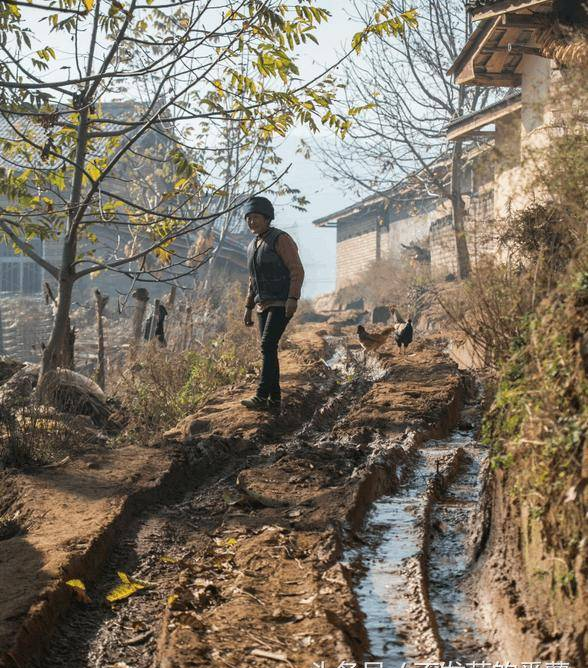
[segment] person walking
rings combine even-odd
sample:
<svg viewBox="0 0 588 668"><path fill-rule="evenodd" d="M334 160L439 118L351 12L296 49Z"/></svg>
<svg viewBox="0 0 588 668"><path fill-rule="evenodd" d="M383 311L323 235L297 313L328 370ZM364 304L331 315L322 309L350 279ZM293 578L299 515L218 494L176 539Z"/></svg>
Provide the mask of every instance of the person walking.
<svg viewBox="0 0 588 668"><path fill-rule="evenodd" d="M246 408L254 410L281 410L281 395L278 353L278 345L283 332L296 311L304 277L304 271L295 241L285 232L270 225L274 218L274 207L266 197L256 196L249 199L244 206L244 215L250 230L256 236L249 245L247 253L249 276L249 286L244 317L244 326L253 327L253 309L257 312L261 343L262 361L260 381L255 396L241 402Z"/></svg>

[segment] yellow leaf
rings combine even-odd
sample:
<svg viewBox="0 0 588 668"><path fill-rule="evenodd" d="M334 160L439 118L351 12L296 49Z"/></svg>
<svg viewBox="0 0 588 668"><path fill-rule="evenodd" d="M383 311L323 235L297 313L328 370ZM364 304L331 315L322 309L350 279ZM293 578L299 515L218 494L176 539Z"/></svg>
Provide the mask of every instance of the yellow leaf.
<svg viewBox="0 0 588 668"><path fill-rule="evenodd" d="M168 596L167 601L168 608L169 606L170 608L177 599L178 599L178 595L176 594L175 594Z"/></svg>
<svg viewBox="0 0 588 668"><path fill-rule="evenodd" d="M73 589L75 593L77 598L82 602L87 604L91 603L91 600L87 594L85 585L82 580L76 579L66 581L66 585Z"/></svg>
<svg viewBox="0 0 588 668"><path fill-rule="evenodd" d="M175 558L165 555L160 558L160 559L163 563L174 564L178 563L179 560Z"/></svg>
<svg viewBox="0 0 588 668"><path fill-rule="evenodd" d="M90 177L94 181L99 179L101 175L101 171L100 170L93 162L89 162L86 166L86 171Z"/></svg>
<svg viewBox="0 0 588 668"><path fill-rule="evenodd" d="M91 11L93 9L95 2L95 0L82 0L84 6L87 12Z"/></svg>
<svg viewBox="0 0 588 668"><path fill-rule="evenodd" d="M111 603L127 598L137 592L147 587L146 583L136 580L131 579L128 575L123 572L118 572L118 576L121 582L122 583L118 585L111 590L106 597L106 600Z"/></svg>

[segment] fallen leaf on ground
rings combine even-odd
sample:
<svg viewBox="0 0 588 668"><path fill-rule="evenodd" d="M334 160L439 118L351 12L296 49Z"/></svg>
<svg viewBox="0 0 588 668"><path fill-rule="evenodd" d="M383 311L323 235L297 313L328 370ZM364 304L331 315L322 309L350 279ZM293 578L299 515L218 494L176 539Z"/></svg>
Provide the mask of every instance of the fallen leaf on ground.
<svg viewBox="0 0 588 668"><path fill-rule="evenodd" d="M147 587L147 583L142 581L133 579L123 572L118 572L118 576L121 582L120 584L110 591L106 598L107 601L111 603L122 600Z"/></svg>
<svg viewBox="0 0 588 668"><path fill-rule="evenodd" d="M179 559L165 555L164 555L159 559L164 563L171 564L175 564L179 562Z"/></svg>
<svg viewBox="0 0 588 668"><path fill-rule="evenodd" d="M77 579L67 580L66 585L73 589L77 598L84 603L91 603L91 600L87 594L85 585L82 580Z"/></svg>

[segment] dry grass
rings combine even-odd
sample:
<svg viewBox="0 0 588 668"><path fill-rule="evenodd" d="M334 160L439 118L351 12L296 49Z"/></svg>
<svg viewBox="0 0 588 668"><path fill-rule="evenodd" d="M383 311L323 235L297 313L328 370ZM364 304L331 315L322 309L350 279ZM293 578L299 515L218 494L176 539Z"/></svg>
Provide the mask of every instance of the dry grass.
<svg viewBox="0 0 588 668"><path fill-rule="evenodd" d="M244 295L238 286L230 286L224 294L211 296L184 306L181 312L191 316L184 319L182 326L170 336L168 347L162 348L154 341L139 347L112 380L111 391L120 402L128 423L124 439L152 441L164 430L176 424L178 420L195 411L219 388L239 382L255 370L258 356L253 332L242 324Z"/></svg>
<svg viewBox="0 0 588 668"><path fill-rule="evenodd" d="M588 248L584 255L575 260L559 286L542 304L529 322L519 347L502 368L497 394L492 408L485 421L484 438L492 448L494 467L507 470L511 476L510 488L520 502L529 506L532 517L540 520L544 542L568 565L561 583L569 594L575 593L572 575L585 530L585 517L588 510L582 466L588 439L588 294Z"/></svg>
<svg viewBox="0 0 588 668"><path fill-rule="evenodd" d="M416 297L431 286L430 266L420 264L412 264L408 261L389 258L377 261L371 264L369 268L359 276L353 286L345 287L338 291L337 296L338 302L345 304L361 298L370 306L395 304L413 311L417 308Z"/></svg>
<svg viewBox="0 0 588 668"><path fill-rule="evenodd" d="M25 407L9 408L0 405L0 467L11 467L44 466L52 463L85 447L90 437L90 431L87 424L83 418L74 417L75 413L67 415L58 412L51 408L33 403Z"/></svg>

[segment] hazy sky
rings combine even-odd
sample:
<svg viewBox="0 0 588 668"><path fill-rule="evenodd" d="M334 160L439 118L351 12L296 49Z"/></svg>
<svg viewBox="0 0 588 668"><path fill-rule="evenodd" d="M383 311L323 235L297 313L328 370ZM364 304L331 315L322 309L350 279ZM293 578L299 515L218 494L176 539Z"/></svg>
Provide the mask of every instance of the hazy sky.
<svg viewBox="0 0 588 668"><path fill-rule="evenodd" d="M338 190L337 184L323 176L315 159L309 161L296 154L296 148L301 137L311 139L311 133L298 128L281 146L279 153L286 163L292 162L292 167L286 178L288 184L301 190L310 202L306 212L302 213L289 206L277 204L276 226L287 229L298 242L306 272L303 296L308 297L334 290L335 284L335 258L336 234L334 229L317 228L312 225L312 221L357 201L358 197ZM312 45L302 56L300 64L301 74L315 74L322 68L336 61L337 57L349 48L353 34L359 30L359 25L349 17L345 6L349 7L353 4L334 0L322 0L319 4L332 13L332 19L318 30L319 47Z"/></svg>

